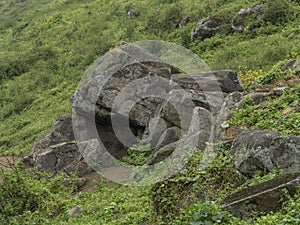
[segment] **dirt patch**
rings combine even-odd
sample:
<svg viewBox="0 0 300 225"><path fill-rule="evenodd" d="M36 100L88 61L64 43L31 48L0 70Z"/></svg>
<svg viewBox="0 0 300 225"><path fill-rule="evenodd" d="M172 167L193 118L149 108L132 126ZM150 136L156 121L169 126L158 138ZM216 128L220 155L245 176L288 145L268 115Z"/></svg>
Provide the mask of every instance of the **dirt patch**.
<svg viewBox="0 0 300 225"><path fill-rule="evenodd" d="M4 157L0 157L0 169L7 170L13 170L15 165L21 161L22 159L21 157L7 156L2 156Z"/></svg>

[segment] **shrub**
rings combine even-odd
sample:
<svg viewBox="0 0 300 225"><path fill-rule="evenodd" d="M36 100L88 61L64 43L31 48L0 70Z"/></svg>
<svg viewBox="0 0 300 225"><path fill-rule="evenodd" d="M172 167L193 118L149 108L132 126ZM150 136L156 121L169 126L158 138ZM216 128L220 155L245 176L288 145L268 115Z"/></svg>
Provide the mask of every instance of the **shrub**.
<svg viewBox="0 0 300 225"><path fill-rule="evenodd" d="M9 222L14 220L18 224L22 224L23 214L27 214L28 215L33 213L50 217L54 215L63 212L64 208L64 202L59 200L71 194L69 188L65 186L66 183L63 176L61 176L51 179L49 174L33 171L27 172L22 169L20 165L14 167L11 163L10 167L14 170L9 172L3 170L0 172L0 176L2 180L0 187L0 209L1 213L0 220L0 224L8 224Z"/></svg>
<svg viewBox="0 0 300 225"><path fill-rule="evenodd" d="M291 8L289 4L286 0L268 0L267 3L267 8L265 13L263 19L265 22L269 22L273 24L277 24L277 25L285 23L291 18L292 12Z"/></svg>

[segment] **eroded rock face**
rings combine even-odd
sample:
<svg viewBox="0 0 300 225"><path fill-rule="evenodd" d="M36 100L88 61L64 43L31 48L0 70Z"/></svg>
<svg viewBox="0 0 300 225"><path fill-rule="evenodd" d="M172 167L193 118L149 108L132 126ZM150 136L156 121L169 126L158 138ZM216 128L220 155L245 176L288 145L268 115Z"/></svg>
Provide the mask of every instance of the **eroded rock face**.
<svg viewBox="0 0 300 225"><path fill-rule="evenodd" d="M264 5L258 5L252 8L242 9L241 9L235 17L232 22L232 28L237 31L244 31L245 27L249 26L251 24L260 19L260 17L264 14L266 6Z"/></svg>
<svg viewBox="0 0 300 225"><path fill-rule="evenodd" d="M153 152L149 157L147 161L148 166L149 165L153 165L162 161L168 157L173 153L176 148L178 144L178 142L173 142Z"/></svg>
<svg viewBox="0 0 300 225"><path fill-rule="evenodd" d="M71 115L60 118L46 136L37 143L30 154L26 158L27 164L36 166L42 170L52 172L67 172L78 171L80 175L88 173L89 169L80 155L91 158L91 154L102 162L102 158L109 162L107 154L118 160L127 154L128 148L137 143L149 144L154 151L151 157L160 154L167 157L172 151L176 142L184 149L188 146L204 150L208 142L214 142L209 138L214 136L214 117L220 112L224 97L233 92L238 92L243 90L242 84L238 74L230 70L223 70L190 75L182 74L175 68L163 62L149 52L135 45L125 43L102 57L90 67L87 73L87 78L73 96L72 103L75 113L72 120ZM189 138L179 141L183 132L187 133ZM78 146L85 146L83 151L79 154ZM161 161L154 157L153 162ZM95 144L100 142L100 147Z"/></svg>
<svg viewBox="0 0 300 225"><path fill-rule="evenodd" d="M235 165L238 171L246 175L251 176L258 172L258 171L262 171L263 173L272 171L275 169L270 157L271 157L269 148L270 148L273 139L279 136L279 133L275 131L255 130L248 130L243 132L235 139L231 148L231 154L235 156Z"/></svg>
<svg viewBox="0 0 300 225"><path fill-rule="evenodd" d="M242 173L246 175L251 176L260 171L264 173L270 172L276 169L282 169L286 173L294 173L300 171L300 136L293 136L289 137L279 136L279 133L275 131L255 130L249 130L243 132L237 137L233 143L231 150L231 154L235 155L235 165L237 169Z"/></svg>
<svg viewBox="0 0 300 225"><path fill-rule="evenodd" d="M215 16L216 17L211 16L213 17L204 18L200 20L197 24L196 28L192 30L192 36L191 36L193 41L196 40L203 40L211 37L221 30L227 27L230 27L229 23L226 18L219 17Z"/></svg>
<svg viewBox="0 0 300 225"><path fill-rule="evenodd" d="M53 125L50 131L41 139L36 143L32 150L32 153L37 151L40 149L46 148L53 145L65 142L70 142L75 140L75 139L72 126L72 115L61 115Z"/></svg>
<svg viewBox="0 0 300 225"><path fill-rule="evenodd" d="M280 210L283 202L287 200L286 194L284 191L286 190L290 196L294 196L296 192L297 187L300 183L300 174L299 173L295 174L288 174L283 176L263 183L255 186L248 187L230 195L224 199L223 204L224 204L223 208L231 212L233 216L238 217L249 217L253 216L253 213L256 212L263 213L276 212Z"/></svg>
<svg viewBox="0 0 300 225"><path fill-rule="evenodd" d="M294 136L286 137L283 136L279 137L273 138L270 148L271 157L270 157L274 167L284 170L287 173L295 173L300 171L300 136Z"/></svg>
<svg viewBox="0 0 300 225"><path fill-rule="evenodd" d="M25 166L29 167L34 166L43 171L54 173L66 172L68 174L76 173L78 176L83 176L93 171L90 167L89 167L79 151L78 147L75 141L72 124L72 115L64 115L59 117L52 127L50 131L39 141L35 145L32 150L23 160Z"/></svg>

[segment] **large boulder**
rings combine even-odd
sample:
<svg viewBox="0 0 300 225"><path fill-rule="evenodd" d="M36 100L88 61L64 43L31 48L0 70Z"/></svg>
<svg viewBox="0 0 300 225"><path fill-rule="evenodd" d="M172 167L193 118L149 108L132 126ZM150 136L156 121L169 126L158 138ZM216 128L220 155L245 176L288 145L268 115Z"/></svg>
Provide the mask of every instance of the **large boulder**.
<svg viewBox="0 0 300 225"><path fill-rule="evenodd" d="M290 196L294 196L296 194L297 188L300 184L300 174L298 173L296 174L288 174L278 178L253 186L245 188L226 197L223 202L223 208L231 212L233 216L238 217L251 217L256 212L266 214L266 213L275 212L279 211L282 207L283 202L287 200L287 196L285 191L287 191Z"/></svg>
<svg viewBox="0 0 300 225"><path fill-rule="evenodd" d="M162 161L167 158L172 154L173 158L180 156L196 149L203 151L208 147L209 143L213 143L214 133L214 121L211 113L207 110L203 108L199 107L194 107L192 114L191 124L187 132L180 140L176 141L180 136L180 129L173 127L169 129L162 135L161 140L156 148L148 158L147 164L151 165Z"/></svg>
<svg viewBox="0 0 300 225"><path fill-rule="evenodd" d="M232 22L232 28L237 31L244 31L244 29L257 21L259 21L265 12L266 6L264 5L258 5L252 8L242 9L241 9L234 18Z"/></svg>
<svg viewBox="0 0 300 225"><path fill-rule="evenodd" d="M86 162L79 151L76 143L72 142L67 142L53 145L45 149L41 149L41 150L32 154L32 161L37 168L43 171L57 174L63 172L70 174L74 173L81 177L90 173L93 171Z"/></svg>
<svg viewBox="0 0 300 225"><path fill-rule="evenodd" d="M174 125L180 127L185 130L189 128L192 112L195 107L201 107L211 111L214 116L219 114L225 98L230 92L239 92L243 90L242 82L237 72L229 70L218 70L220 71L205 72L191 75L187 74L176 74L172 75L171 80L170 91L166 100L160 104L156 112L156 116L164 119Z"/></svg>
<svg viewBox="0 0 300 225"><path fill-rule="evenodd" d="M157 80L156 91L162 96L169 92L167 82L176 69L166 64L146 50L142 49L136 45L128 44L124 44L108 53L99 60L94 67L92 74L87 80L85 84L80 87L73 96L73 107L78 113L94 115L94 105L96 101L96 116L99 121L110 121L115 101L126 99L123 103L123 108L115 108L116 112L121 115L125 109L131 108L129 119L132 125L146 127L151 117L153 117L155 109L162 100L159 98L142 98L153 90L152 82ZM158 78L165 79L165 83ZM146 79L150 81L148 83Z"/></svg>
<svg viewBox="0 0 300 225"><path fill-rule="evenodd" d="M80 141L84 141L95 138L102 142L104 146L115 158L119 159L125 155L128 147L138 143L145 135L145 131L149 132L149 121L154 118L157 107L162 103L169 91L169 81L173 73L178 73L177 69L163 62L158 58L146 50L136 45L124 43L124 44L106 54L92 66L88 71L89 76L73 96L72 103L75 113L75 130L79 133L76 139ZM153 135L144 141L154 146L159 137Z"/></svg>
<svg viewBox="0 0 300 225"><path fill-rule="evenodd" d="M256 130L248 130L243 132L235 139L231 148L231 152L235 157L235 165L238 170L243 174L251 176L260 171L264 173L270 172L276 169L280 169L287 173L294 173L300 171L300 136L293 136L289 137L279 136L278 132L274 131Z"/></svg>
<svg viewBox="0 0 300 225"><path fill-rule="evenodd" d="M199 91L212 92L222 92L229 93L237 91L243 91L243 88L240 76L237 72L230 70L217 70L219 71L204 72L197 74L190 75L184 74L173 74L170 81L174 82L184 89L195 90Z"/></svg>
<svg viewBox="0 0 300 225"><path fill-rule="evenodd" d="M43 171L57 173L65 172L69 174L74 173L80 176L83 176L93 171L87 164L79 151L78 147L75 141L72 124L72 115L64 115L59 117L50 130L47 134L36 143L32 150L28 155L23 158L24 165L27 167L31 167L34 166Z"/></svg>
<svg viewBox="0 0 300 225"><path fill-rule="evenodd" d="M178 129L180 128L174 126L174 127L169 128L163 133L159 139L157 144L155 148L155 149L159 149L171 143L175 142L179 140L181 136L181 129Z"/></svg>
<svg viewBox="0 0 300 225"><path fill-rule="evenodd" d="M270 149L270 158L275 168L278 168L283 170L287 173L292 173L299 172L300 170L300 136L292 136L288 137L283 136L274 138L271 144Z"/></svg>
<svg viewBox="0 0 300 225"><path fill-rule="evenodd" d="M226 27L230 27L230 24L227 18L222 17L218 16L211 16L213 17L209 17L201 19L197 24L195 29L192 30L192 33L191 38L193 41L196 40L203 40L211 37L222 30L228 28Z"/></svg>
<svg viewBox="0 0 300 225"><path fill-rule="evenodd" d="M273 139L279 136L279 134L277 131L255 130L246 130L239 135L234 141L230 151L233 156L234 154L235 160L235 165L238 171L246 175L251 176L255 174L259 171L264 173L272 171L275 169L270 157L270 147Z"/></svg>
<svg viewBox="0 0 300 225"><path fill-rule="evenodd" d="M150 144L151 149L154 149L158 142L161 136L165 131L167 129L167 125L165 121L163 119L159 117L154 117L156 118L152 118L149 122L148 127L144 134L143 141L142 139L142 144L147 145L145 144Z"/></svg>
<svg viewBox="0 0 300 225"><path fill-rule="evenodd" d="M155 151L148 157L147 162L148 165L152 165L160 162L164 160L170 156L174 151L176 148L178 144L178 142L173 142Z"/></svg>

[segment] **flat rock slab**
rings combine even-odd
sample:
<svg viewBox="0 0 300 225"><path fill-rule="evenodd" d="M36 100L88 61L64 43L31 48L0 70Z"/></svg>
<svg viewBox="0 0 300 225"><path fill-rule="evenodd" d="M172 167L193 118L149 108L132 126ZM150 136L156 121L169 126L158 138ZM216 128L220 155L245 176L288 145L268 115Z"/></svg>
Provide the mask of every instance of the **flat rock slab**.
<svg viewBox="0 0 300 225"><path fill-rule="evenodd" d="M294 174L288 174L274 179L261 184L245 188L240 191L234 193L224 199L223 204L224 204L223 209L230 211L235 217L250 217L255 212L264 213L275 212L281 210L282 204L287 198L285 191L286 189L290 196L294 196L296 192L298 184L300 186L300 173L296 173Z"/></svg>
<svg viewBox="0 0 300 225"><path fill-rule="evenodd" d="M182 74L176 74L172 75L171 80L177 83L181 88L185 89L196 90L200 90L208 92L221 92L230 93L236 91L243 91L242 83L240 77L237 72L230 70L218 70L220 71L204 72L192 75Z"/></svg>

